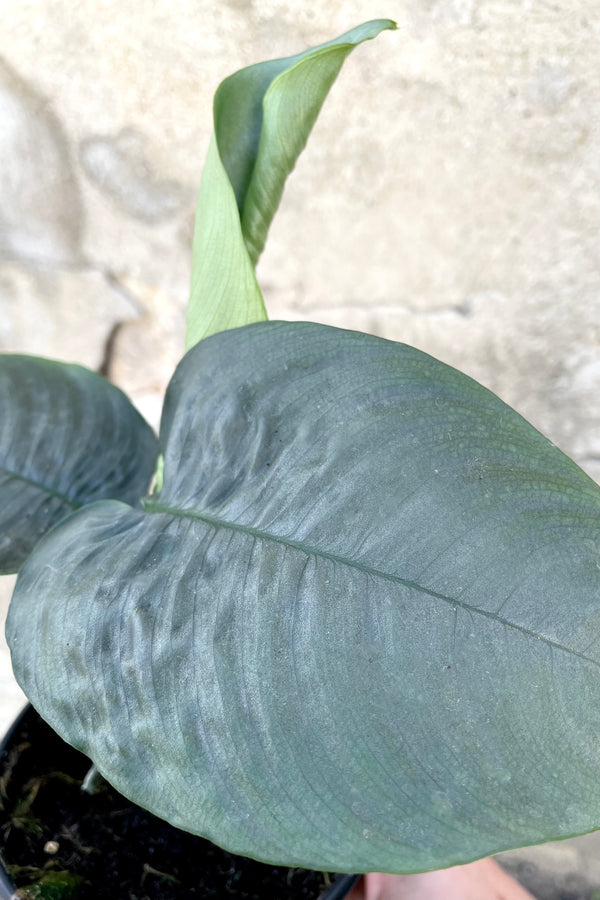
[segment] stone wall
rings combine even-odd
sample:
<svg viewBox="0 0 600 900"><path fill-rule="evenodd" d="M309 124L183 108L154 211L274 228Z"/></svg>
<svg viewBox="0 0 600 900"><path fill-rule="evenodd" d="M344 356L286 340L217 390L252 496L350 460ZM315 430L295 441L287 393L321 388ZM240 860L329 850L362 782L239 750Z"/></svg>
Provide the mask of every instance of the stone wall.
<svg viewBox="0 0 600 900"><path fill-rule="evenodd" d="M220 80L238 67L316 44L376 15L395 17L401 28L357 49L348 60L289 183L258 272L271 318L308 319L364 330L411 343L468 372L501 395L598 479L600 475L600 71L600 7L592 0L414 0L374 4L368 0L319 0L312 4L281 0L77 0L3 0L0 6L0 351L30 352L83 363L102 370L126 390L156 426L162 391L182 352L195 196L211 129L211 97ZM10 677L6 649L0 646L0 729L23 700ZM574 858L559 871L592 887L600 885L599 873L584 875L583 851L573 850ZM538 895L550 898L562 883L550 864L542 862L548 883ZM0 607L5 608L12 580L0 578ZM527 851L524 864L536 867L535 851Z"/></svg>
<svg viewBox="0 0 600 900"><path fill-rule="evenodd" d="M358 328L412 343L461 368L499 393L597 477L600 473L600 264L600 70L597 64L600 10L591 0L410 0L381 6L355 0L308 4L268 0L82 2L3 0L0 45L0 349L43 353L104 368L157 423L162 390L181 353L195 195L211 127L210 102L218 81L237 67L317 43L375 14L395 16L401 27L358 49L347 62L286 191L258 272L272 317L311 319Z"/></svg>

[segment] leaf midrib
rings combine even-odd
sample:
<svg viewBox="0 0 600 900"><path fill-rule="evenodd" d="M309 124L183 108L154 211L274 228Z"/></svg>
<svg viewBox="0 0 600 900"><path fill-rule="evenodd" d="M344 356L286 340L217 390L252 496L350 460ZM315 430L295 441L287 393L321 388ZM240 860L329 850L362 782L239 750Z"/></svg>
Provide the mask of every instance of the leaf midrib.
<svg viewBox="0 0 600 900"><path fill-rule="evenodd" d="M461 600L441 594L418 583L364 564L355 560L312 547L304 543L247 525L231 522L209 514L190 509L182 509L154 502L149 497L142 501L144 511L153 514L164 514L178 518L195 519L203 521L210 525L235 531L298 550L306 554L344 565L368 575L395 583L424 594L447 605L460 608L470 613L479 615L543 643L550 647L564 652L600 668L599 662L565 645L494 613L469 604Z"/></svg>
<svg viewBox="0 0 600 900"><path fill-rule="evenodd" d="M3 473L24 483L34 487L44 493L59 500L75 510L79 509L80 505L73 501L63 494L58 491L51 488L44 484L13 470L9 469L5 465L0 465L0 473Z"/></svg>

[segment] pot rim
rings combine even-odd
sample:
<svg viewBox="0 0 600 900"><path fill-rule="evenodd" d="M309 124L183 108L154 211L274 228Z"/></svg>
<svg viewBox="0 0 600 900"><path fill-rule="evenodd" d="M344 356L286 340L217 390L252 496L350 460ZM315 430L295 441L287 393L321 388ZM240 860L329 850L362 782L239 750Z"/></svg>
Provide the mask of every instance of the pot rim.
<svg viewBox="0 0 600 900"><path fill-rule="evenodd" d="M28 702L17 715L0 741L0 759L4 756L17 731L21 726L23 721L33 707ZM0 900L14 900L16 888L9 875L6 869L1 848L0 849Z"/></svg>

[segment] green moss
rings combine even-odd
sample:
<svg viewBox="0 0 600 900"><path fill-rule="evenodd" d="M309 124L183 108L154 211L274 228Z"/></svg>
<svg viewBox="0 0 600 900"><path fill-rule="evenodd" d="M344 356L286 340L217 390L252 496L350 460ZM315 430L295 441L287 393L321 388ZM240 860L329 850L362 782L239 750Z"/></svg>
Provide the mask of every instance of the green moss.
<svg viewBox="0 0 600 900"><path fill-rule="evenodd" d="M18 889L15 896L21 900L74 900L81 896L81 890L85 881L82 877L74 875L67 871L56 871L54 872L46 872L34 883Z"/></svg>

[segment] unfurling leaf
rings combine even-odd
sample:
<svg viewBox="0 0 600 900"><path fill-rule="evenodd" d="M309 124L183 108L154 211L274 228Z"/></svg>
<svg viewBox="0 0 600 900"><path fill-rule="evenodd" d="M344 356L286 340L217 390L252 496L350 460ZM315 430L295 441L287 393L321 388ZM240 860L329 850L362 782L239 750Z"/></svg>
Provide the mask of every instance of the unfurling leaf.
<svg viewBox="0 0 600 900"><path fill-rule="evenodd" d="M361 42L376 37L382 30L396 28L392 20L380 19L363 24L332 41L291 57L256 64L233 74L221 83L214 98L214 132L204 170L198 202L193 255L191 293L188 311L186 347L190 347L206 336L268 318L253 268L262 250L269 226L279 203L286 180L304 146L327 94L348 54Z"/></svg>

